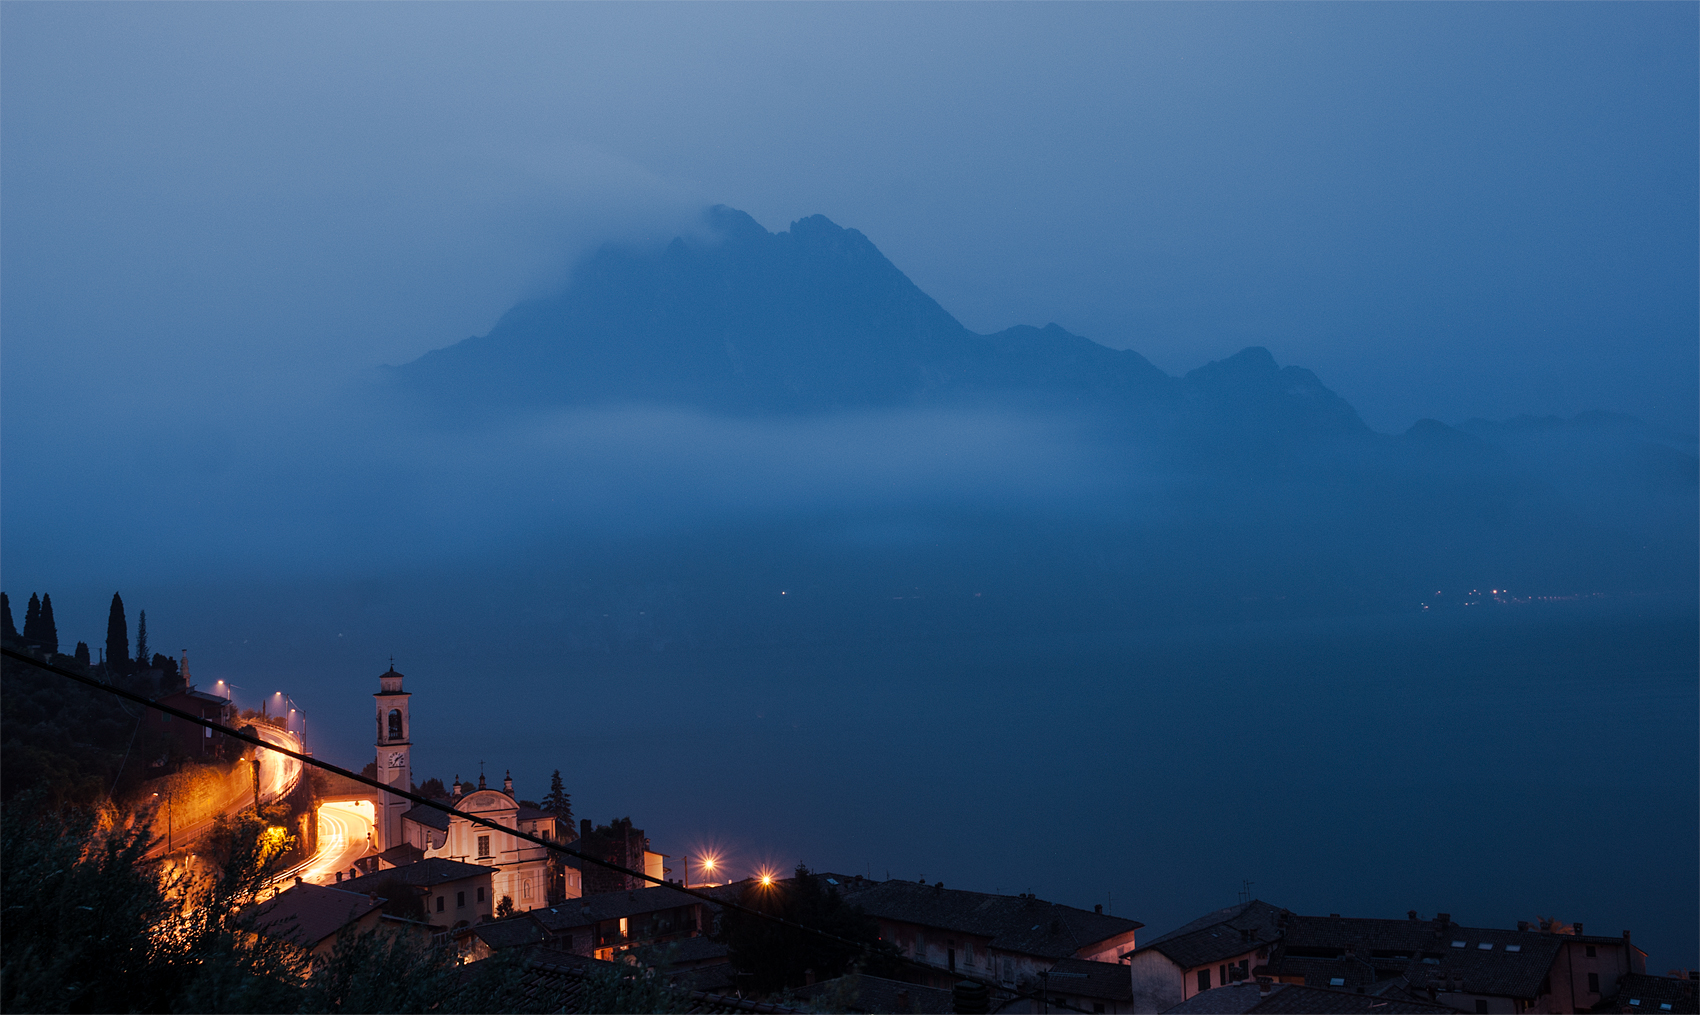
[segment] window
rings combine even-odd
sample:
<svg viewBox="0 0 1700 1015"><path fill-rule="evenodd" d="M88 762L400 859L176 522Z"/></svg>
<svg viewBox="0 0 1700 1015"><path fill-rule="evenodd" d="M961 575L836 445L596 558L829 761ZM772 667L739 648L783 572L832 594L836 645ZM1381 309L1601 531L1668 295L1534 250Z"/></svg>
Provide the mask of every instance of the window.
<svg viewBox="0 0 1700 1015"><path fill-rule="evenodd" d="M1462 948L1466 947L1466 942L1462 940L1453 940L1451 943L1451 947L1456 948Z"/></svg>
<svg viewBox="0 0 1700 1015"><path fill-rule="evenodd" d="M1598 972L1588 973L1588 990L1592 993L1599 993L1600 984Z"/></svg>
<svg viewBox="0 0 1700 1015"><path fill-rule="evenodd" d="M490 835L481 835L477 837L477 856L480 858L487 858L491 856Z"/></svg>
<svg viewBox="0 0 1700 1015"><path fill-rule="evenodd" d="M1475 1011L1481 1015L1485 1015L1488 1011L1488 1002L1485 1000L1479 999L1475 1001Z"/></svg>
<svg viewBox="0 0 1700 1015"><path fill-rule="evenodd" d="M1596 946L1592 945L1585 946L1586 957L1592 958L1597 957L1597 953Z"/></svg>
<svg viewBox="0 0 1700 1015"><path fill-rule="evenodd" d="M392 709L388 714L388 740L399 741L404 739L401 712L397 709Z"/></svg>
<svg viewBox="0 0 1700 1015"><path fill-rule="evenodd" d="M1517 944L1510 945L1506 945L1504 950L1509 953L1516 953L1521 951L1522 946Z"/></svg>
<svg viewBox="0 0 1700 1015"><path fill-rule="evenodd" d="M1218 984L1225 985L1229 984L1228 966L1225 964L1218 966Z"/></svg>
<svg viewBox="0 0 1700 1015"><path fill-rule="evenodd" d="M1197 975L1197 989L1201 992L1210 989L1210 970L1207 968L1198 970Z"/></svg>
<svg viewBox="0 0 1700 1015"><path fill-rule="evenodd" d="M485 888L481 887L476 889L476 898L477 902L481 903L485 902Z"/></svg>
<svg viewBox="0 0 1700 1015"><path fill-rule="evenodd" d="M465 899L465 891L457 892L457 909L464 908L466 904Z"/></svg>
<svg viewBox="0 0 1700 1015"><path fill-rule="evenodd" d="M446 900L444 896L440 895L436 897L436 912L444 912Z"/></svg>

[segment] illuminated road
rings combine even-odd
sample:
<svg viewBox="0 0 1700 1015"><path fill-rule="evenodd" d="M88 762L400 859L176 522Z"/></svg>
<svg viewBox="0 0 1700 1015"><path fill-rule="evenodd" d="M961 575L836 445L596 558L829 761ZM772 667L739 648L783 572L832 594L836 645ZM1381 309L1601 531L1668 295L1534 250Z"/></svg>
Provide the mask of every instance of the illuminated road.
<svg viewBox="0 0 1700 1015"><path fill-rule="evenodd" d="M261 764L260 775L261 800L265 802L276 800L288 793L294 787L301 777L304 766L300 760L257 747L253 749ZM252 727L260 738L273 745L298 752L302 749L298 738L293 734L266 723L256 722Z"/></svg>
<svg viewBox="0 0 1700 1015"><path fill-rule="evenodd" d="M339 803L323 803L319 810L318 852L302 864L279 875L271 884L280 890L298 877L312 884L333 884L338 871L346 872L356 859L367 854L374 825L372 817L373 805L369 802Z"/></svg>

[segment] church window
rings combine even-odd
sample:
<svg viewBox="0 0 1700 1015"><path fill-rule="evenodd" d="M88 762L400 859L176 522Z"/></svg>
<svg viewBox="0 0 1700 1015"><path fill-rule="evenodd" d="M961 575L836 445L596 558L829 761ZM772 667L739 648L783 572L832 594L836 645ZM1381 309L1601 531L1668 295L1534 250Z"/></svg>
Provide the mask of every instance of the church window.
<svg viewBox="0 0 1700 1015"><path fill-rule="evenodd" d="M399 709L391 709L388 715L388 740L403 740L402 717Z"/></svg>
<svg viewBox="0 0 1700 1015"><path fill-rule="evenodd" d="M477 837L477 856L481 858L486 858L491 856L490 835L481 835Z"/></svg>

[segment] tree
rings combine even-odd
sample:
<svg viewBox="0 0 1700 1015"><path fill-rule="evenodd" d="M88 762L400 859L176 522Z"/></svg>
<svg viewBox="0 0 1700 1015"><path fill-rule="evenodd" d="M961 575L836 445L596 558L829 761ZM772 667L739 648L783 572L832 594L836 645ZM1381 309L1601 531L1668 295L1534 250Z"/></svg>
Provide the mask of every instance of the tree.
<svg viewBox="0 0 1700 1015"><path fill-rule="evenodd" d="M75 650L74 656L77 662L86 668L90 663L90 651L86 642L78 640Z"/></svg>
<svg viewBox="0 0 1700 1015"><path fill-rule="evenodd" d="M180 686L180 680L177 660L159 653L155 653L152 657L150 668L161 671L161 686L174 689Z"/></svg>
<svg viewBox="0 0 1700 1015"><path fill-rule="evenodd" d="M58 639L50 595L44 594L42 599L39 623L40 633L39 641L47 653L55 655L58 651Z"/></svg>
<svg viewBox="0 0 1700 1015"><path fill-rule="evenodd" d="M570 794L565 792L560 770L556 768L551 777L549 793L542 800L540 809L555 814L565 825L570 826L573 818Z"/></svg>
<svg viewBox="0 0 1700 1015"><path fill-rule="evenodd" d="M108 667L116 672L123 670L129 657L128 631L123 602L119 594L115 592L110 606L106 643L105 660Z"/></svg>
<svg viewBox="0 0 1700 1015"><path fill-rule="evenodd" d="M3 628L0 632L6 640L15 640L19 638L19 633L15 625L8 597L0 591L0 622L3 622Z"/></svg>
<svg viewBox="0 0 1700 1015"><path fill-rule="evenodd" d="M26 642L39 643L40 623L40 599L36 594L32 593L26 609L26 613L23 631L23 638Z"/></svg>
<svg viewBox="0 0 1700 1015"><path fill-rule="evenodd" d="M495 909L495 916L499 919L506 919L514 914L514 904L512 898L508 895L504 894L499 900Z"/></svg>
<svg viewBox="0 0 1700 1015"><path fill-rule="evenodd" d="M147 668L150 661L147 636L146 611L139 611L138 625L138 632L136 642L136 661L138 668Z"/></svg>
<svg viewBox="0 0 1700 1015"><path fill-rule="evenodd" d="M846 946L734 910L723 911L719 938L729 946L729 961L737 972L748 975L752 989L763 994L804 985L810 970L817 979L829 979L854 971L888 977L897 971L896 951L890 943L880 940L877 921L843 900L835 888L823 888L823 880L799 864L792 880L748 881L738 901L745 907L777 916L845 938L860 946Z"/></svg>

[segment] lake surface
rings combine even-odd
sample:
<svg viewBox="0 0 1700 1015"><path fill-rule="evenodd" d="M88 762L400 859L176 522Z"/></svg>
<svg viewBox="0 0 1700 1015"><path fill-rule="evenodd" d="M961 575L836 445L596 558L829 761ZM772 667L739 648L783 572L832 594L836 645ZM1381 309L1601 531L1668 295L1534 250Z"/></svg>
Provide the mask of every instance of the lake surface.
<svg viewBox="0 0 1700 1015"><path fill-rule="evenodd" d="M1390 917L1446 911L1464 925L1505 926L1550 915L1608 935L1631 929L1655 971L1696 965L1700 853L1699 625L1690 612L1619 603L1574 603L1455 612L1013 639L845 641L800 646L565 656L496 680L445 687L422 660L414 690L415 778L474 776L482 758L493 781L512 768L522 797L542 795L551 769L561 768L579 814L600 821L629 814L668 855L715 849L741 874L760 864L911 878L1105 908L1144 921L1150 936L1234 901L1245 879L1256 896L1301 912Z"/></svg>

